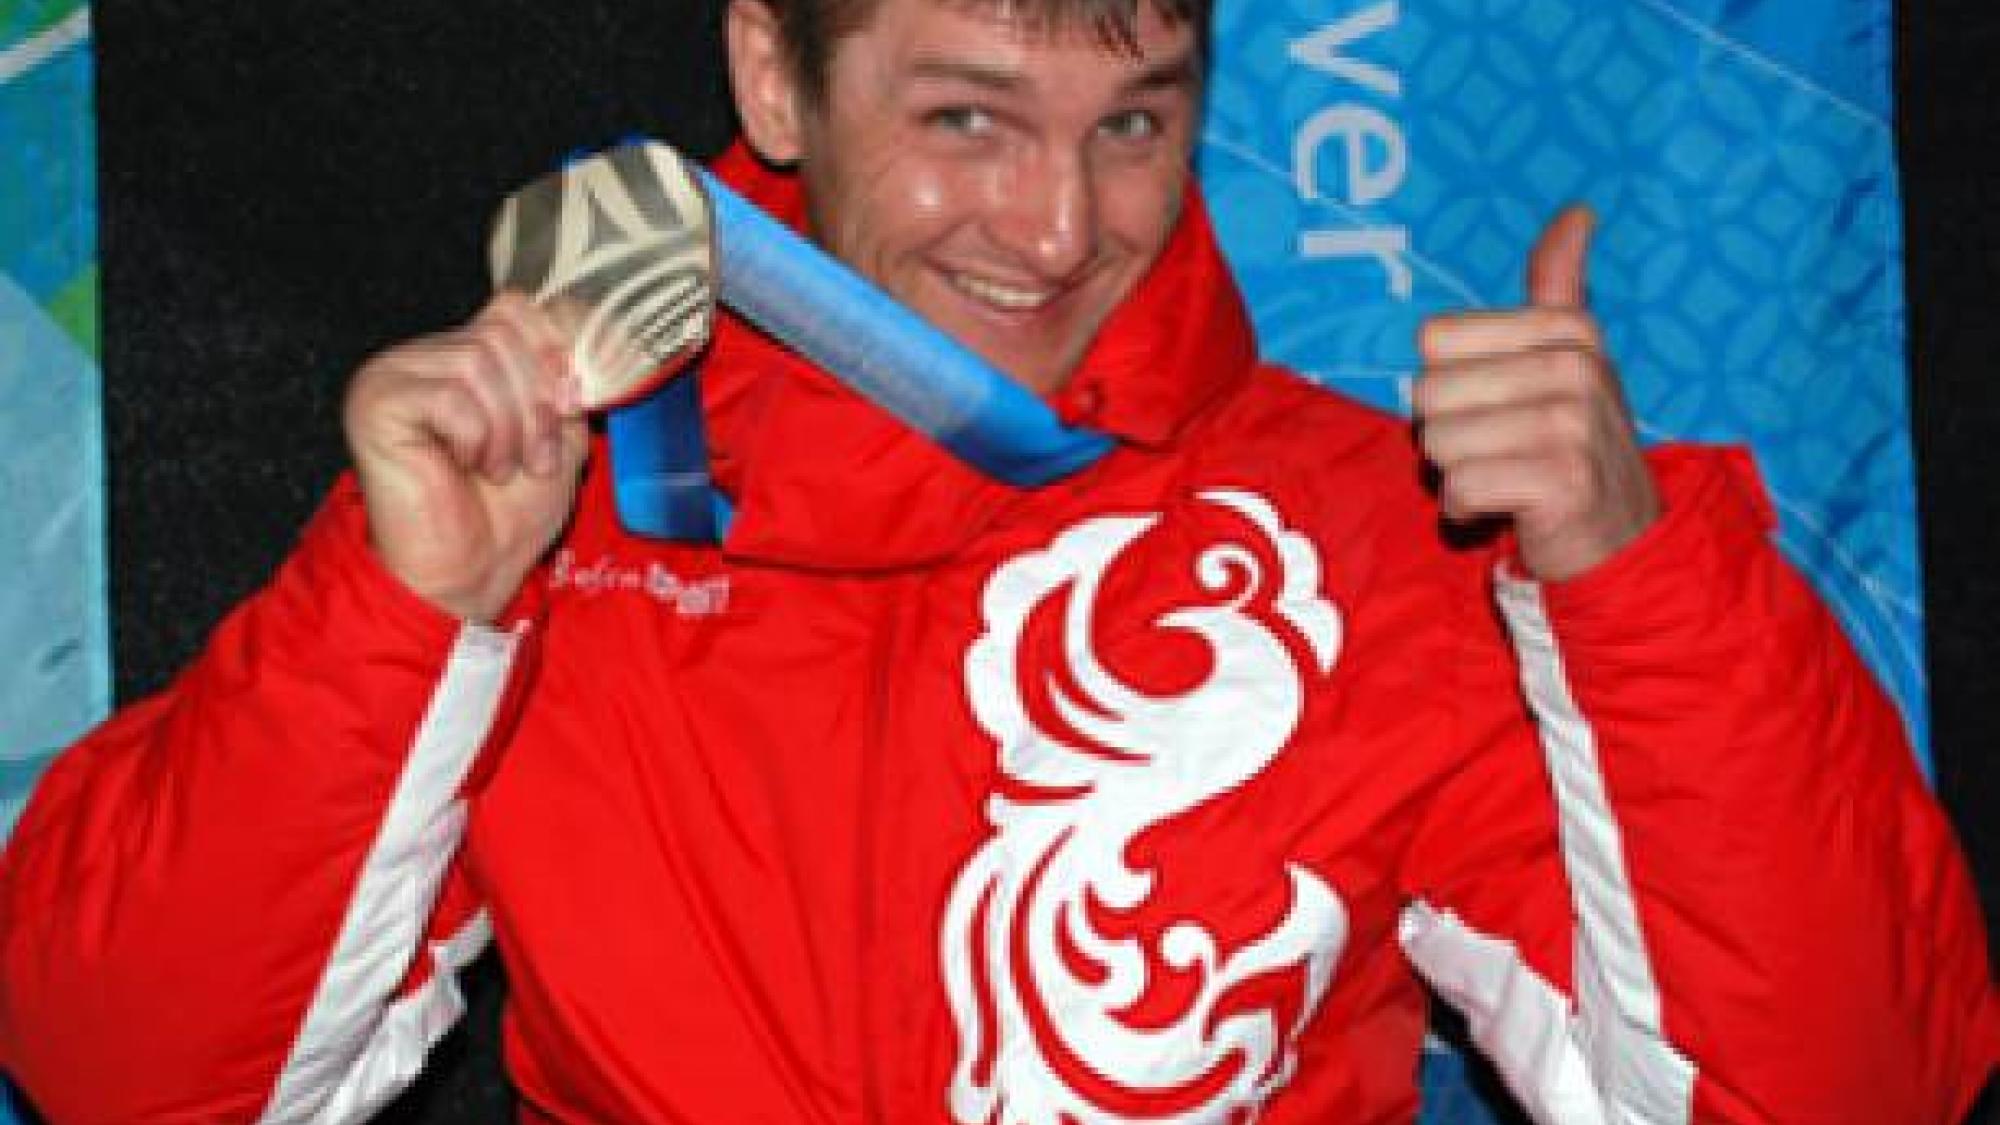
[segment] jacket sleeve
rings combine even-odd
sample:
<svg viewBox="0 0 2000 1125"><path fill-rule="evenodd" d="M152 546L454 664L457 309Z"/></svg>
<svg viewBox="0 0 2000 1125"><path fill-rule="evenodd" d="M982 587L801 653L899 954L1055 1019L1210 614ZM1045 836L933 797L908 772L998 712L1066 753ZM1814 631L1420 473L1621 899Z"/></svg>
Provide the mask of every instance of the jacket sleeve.
<svg viewBox="0 0 2000 1125"><path fill-rule="evenodd" d="M1410 854L1403 946L1420 975L1467 1017L1471 1032L1530 1112L1542 1123L1957 1123L2000 1057L2000 1023L1978 907L1952 833L1915 767L1899 718L1814 595L1766 540L1772 521L1746 459L1671 449L1653 455L1668 514L1639 541L1592 573L1556 586L1496 578L1507 644L1474 645L1453 690L1461 742L1476 748L1434 801Z"/></svg>
<svg viewBox="0 0 2000 1125"><path fill-rule="evenodd" d="M468 781L490 732L509 711L528 630L462 626L407 591L373 560L357 489L343 481L271 585L236 610L170 691L124 710L66 752L46 775L0 862L0 1067L50 1121L67 1125L169 1121L359 1121L402 1086L460 1008L451 974L485 944L485 920L453 871Z"/></svg>

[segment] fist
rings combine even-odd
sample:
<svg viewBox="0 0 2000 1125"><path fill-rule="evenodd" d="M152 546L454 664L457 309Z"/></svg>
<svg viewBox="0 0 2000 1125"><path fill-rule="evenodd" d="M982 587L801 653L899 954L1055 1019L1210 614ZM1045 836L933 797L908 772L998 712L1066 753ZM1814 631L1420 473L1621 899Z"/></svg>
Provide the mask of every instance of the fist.
<svg viewBox="0 0 2000 1125"><path fill-rule="evenodd" d="M461 328L399 345L371 359L357 372L346 399L343 426L366 506L371 546L393 574L435 606L466 621L494 621L565 524L574 504L588 437L566 355L565 339L541 311L519 294L502 293Z"/></svg>
<svg viewBox="0 0 2000 1125"><path fill-rule="evenodd" d="M1446 519L1461 522L1498 518L1511 524L1522 564L1533 578L1553 582L1581 575L1636 538L1659 516L1660 504L1614 370L1604 352L1600 329L1586 306L1585 263L1594 221L1590 211L1575 206L1558 216L1544 232L1528 259L1528 306L1507 311L1463 313L1433 318L1423 328L1418 345L1423 366L1414 389L1413 410L1422 452L1437 473L1440 502Z"/></svg>

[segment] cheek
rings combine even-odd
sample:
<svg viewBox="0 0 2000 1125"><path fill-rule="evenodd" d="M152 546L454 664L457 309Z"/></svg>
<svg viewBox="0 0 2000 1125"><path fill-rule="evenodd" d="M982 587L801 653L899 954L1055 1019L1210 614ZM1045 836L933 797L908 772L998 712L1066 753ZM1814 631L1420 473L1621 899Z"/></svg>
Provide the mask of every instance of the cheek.
<svg viewBox="0 0 2000 1125"><path fill-rule="evenodd" d="M991 205L993 199L1004 198L1005 186L979 166L907 156L885 162L876 168L870 181L862 185L849 217L850 236L886 251L917 246L946 234L970 214Z"/></svg>
<svg viewBox="0 0 2000 1125"><path fill-rule="evenodd" d="M900 198L897 202L914 221L932 223L948 211L955 193L948 181L948 177L938 169L925 167L914 171L901 186Z"/></svg>
<svg viewBox="0 0 2000 1125"><path fill-rule="evenodd" d="M1155 174L1120 177L1102 197L1101 214L1105 228L1127 245L1150 256L1165 245L1177 223L1184 200L1185 175Z"/></svg>

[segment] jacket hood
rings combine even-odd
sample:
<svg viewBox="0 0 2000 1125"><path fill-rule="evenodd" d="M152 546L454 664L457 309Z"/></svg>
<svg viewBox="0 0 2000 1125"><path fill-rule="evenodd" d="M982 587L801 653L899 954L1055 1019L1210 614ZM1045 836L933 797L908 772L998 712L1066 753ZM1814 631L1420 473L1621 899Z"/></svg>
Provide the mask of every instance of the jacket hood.
<svg viewBox="0 0 2000 1125"><path fill-rule="evenodd" d="M735 503L736 515L722 549L732 557L829 570L882 570L927 564L950 555L1002 511L1025 500L1027 491L987 478L744 321L724 312L700 371L716 481ZM1247 378L1256 356L1249 319L1191 180L1180 221L1158 261L1106 323L1067 385L1046 399L1064 421L1108 434L1118 441L1113 458L1171 447L1195 420ZM763 165L739 143L713 169L725 182L795 229L804 229L804 200L798 177Z"/></svg>

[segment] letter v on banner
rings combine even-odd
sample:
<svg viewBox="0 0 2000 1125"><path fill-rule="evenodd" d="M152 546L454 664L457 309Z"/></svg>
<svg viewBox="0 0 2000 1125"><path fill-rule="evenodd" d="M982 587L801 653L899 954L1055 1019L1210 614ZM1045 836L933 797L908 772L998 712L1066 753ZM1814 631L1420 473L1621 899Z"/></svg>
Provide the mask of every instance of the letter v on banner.
<svg viewBox="0 0 2000 1125"><path fill-rule="evenodd" d="M1322 150L1337 142L1345 153L1345 190L1339 201L1362 208L1383 202L1402 188L1408 173L1408 145L1402 128L1378 107L1345 101L1319 110L1301 126L1293 148L1294 187L1302 201L1327 199L1318 173ZM1383 0L1326 25L1288 45L1289 58L1383 99L1398 100L1403 92L1401 75L1380 64L1347 54L1349 48L1396 25L1401 15L1396 0ZM1407 301L1414 293L1414 276L1408 263L1409 233L1406 226L1307 229L1300 234L1299 251L1307 259L1362 258L1378 262L1385 273L1388 293Z"/></svg>

